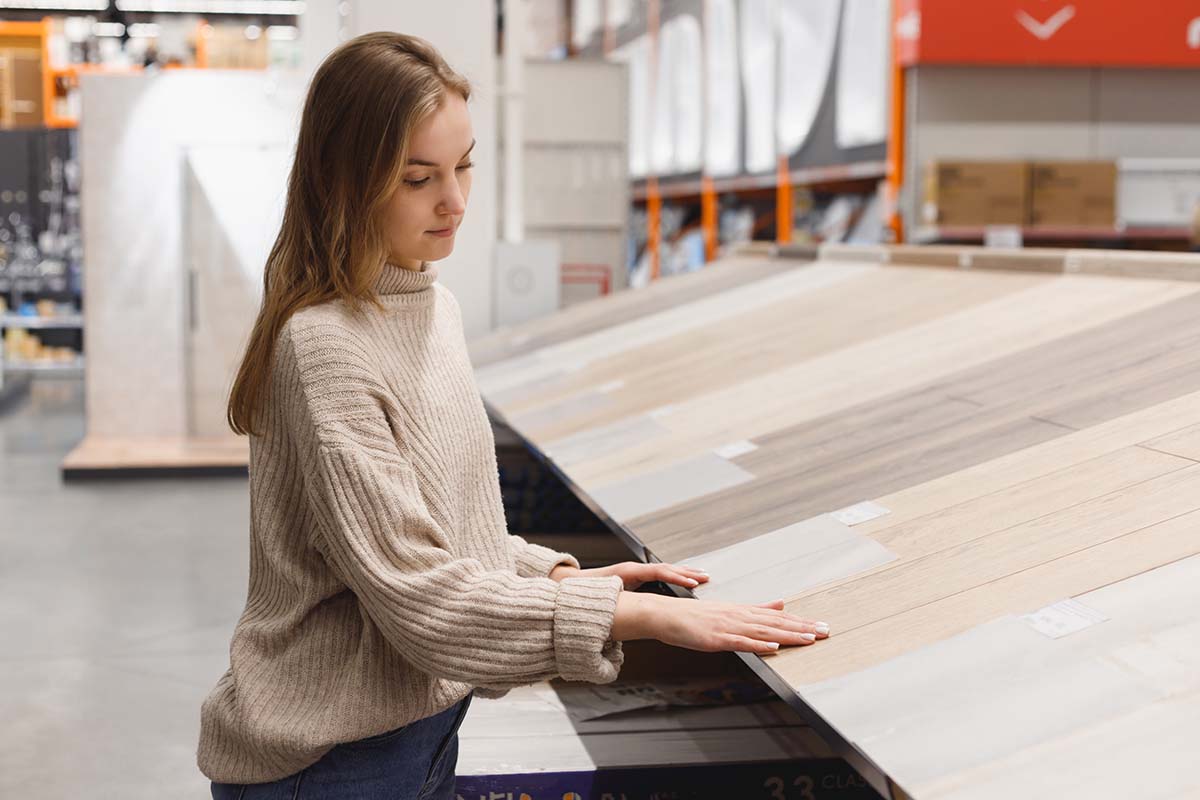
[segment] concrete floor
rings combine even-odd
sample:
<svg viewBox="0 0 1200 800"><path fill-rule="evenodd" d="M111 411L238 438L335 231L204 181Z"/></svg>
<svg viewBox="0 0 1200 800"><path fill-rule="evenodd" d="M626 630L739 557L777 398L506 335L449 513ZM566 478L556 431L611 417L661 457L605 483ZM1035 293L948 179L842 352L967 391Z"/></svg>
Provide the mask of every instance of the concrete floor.
<svg viewBox="0 0 1200 800"><path fill-rule="evenodd" d="M28 397L0 417L0 798L122 798L208 798L208 783L195 766L200 703L227 666L229 636L246 599L248 500L245 478L134 480L63 485L58 470L61 459L84 435L82 380L35 379Z"/></svg>

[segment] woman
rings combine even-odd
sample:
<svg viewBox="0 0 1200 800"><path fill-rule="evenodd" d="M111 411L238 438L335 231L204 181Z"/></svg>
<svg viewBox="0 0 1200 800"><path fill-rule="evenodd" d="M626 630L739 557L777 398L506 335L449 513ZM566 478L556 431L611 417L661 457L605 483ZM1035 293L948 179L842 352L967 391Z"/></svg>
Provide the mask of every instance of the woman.
<svg viewBox="0 0 1200 800"><path fill-rule="evenodd" d="M452 798L459 725L473 693L495 697L512 687L557 677L601 683L615 679L622 662L621 640L653 638L685 648L766 653L785 645L812 643L818 626L783 613L782 603L736 606L625 591L655 579L693 588L708 578L699 571L670 565L630 563L583 571L574 557L528 543L506 532L491 431L466 353L458 305L437 279L437 262L450 254L470 191L472 138L467 85L425 41L397 34L374 32L341 45L316 72L304 108L281 230L266 264L263 303L229 399L228 420L235 433L250 435L251 548L248 599L231 641L230 668L203 705L198 761L217 798Z"/></svg>

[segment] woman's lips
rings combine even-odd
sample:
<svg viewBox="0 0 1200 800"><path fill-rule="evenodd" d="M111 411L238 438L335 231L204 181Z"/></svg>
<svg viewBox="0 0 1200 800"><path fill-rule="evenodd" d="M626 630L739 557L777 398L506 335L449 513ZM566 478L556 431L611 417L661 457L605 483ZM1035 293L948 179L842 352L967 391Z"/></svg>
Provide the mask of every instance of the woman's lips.
<svg viewBox="0 0 1200 800"><path fill-rule="evenodd" d="M449 237L453 235L455 230L452 226L448 228L426 231L428 234L443 238Z"/></svg>

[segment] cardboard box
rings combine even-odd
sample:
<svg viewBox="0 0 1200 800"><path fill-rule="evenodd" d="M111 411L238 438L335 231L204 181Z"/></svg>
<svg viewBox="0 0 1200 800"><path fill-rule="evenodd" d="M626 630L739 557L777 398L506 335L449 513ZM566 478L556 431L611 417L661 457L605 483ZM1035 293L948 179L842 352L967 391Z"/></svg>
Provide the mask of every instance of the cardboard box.
<svg viewBox="0 0 1200 800"><path fill-rule="evenodd" d="M951 226L1021 225L1027 221L1029 198L1029 171L1026 162L978 161L934 161L927 164L922 221L926 225Z"/></svg>
<svg viewBox="0 0 1200 800"><path fill-rule="evenodd" d="M1037 162L1031 165L1031 210L1029 223L1038 226L1083 226L1105 228L1115 228L1116 213L1117 165L1112 161L1064 161L1060 162Z"/></svg>
<svg viewBox="0 0 1200 800"><path fill-rule="evenodd" d="M32 128L41 126L43 122L43 95L41 54L39 50L23 47L0 48L0 128Z"/></svg>

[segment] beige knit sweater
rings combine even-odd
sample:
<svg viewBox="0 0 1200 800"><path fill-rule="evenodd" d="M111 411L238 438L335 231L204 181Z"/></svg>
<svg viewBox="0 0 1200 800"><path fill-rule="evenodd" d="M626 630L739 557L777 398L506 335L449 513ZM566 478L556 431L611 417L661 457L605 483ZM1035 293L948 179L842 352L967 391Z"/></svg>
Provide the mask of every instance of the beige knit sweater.
<svg viewBox="0 0 1200 800"><path fill-rule="evenodd" d="M431 262L420 273L388 265L376 286L387 312L368 307L356 315L338 300L296 313L279 335L261 435L250 437L250 571L247 603L230 642L230 667L202 706L198 764L203 774L218 782L251 783L275 780L306 768L336 744L381 733L447 709L474 688L486 696L556 676L600 683L615 679L622 662L621 646L609 638L621 582L618 577L548 579L557 564L579 565L573 558L508 535L500 497L493 437L467 355L459 309L453 295L437 282L437 265Z"/></svg>

